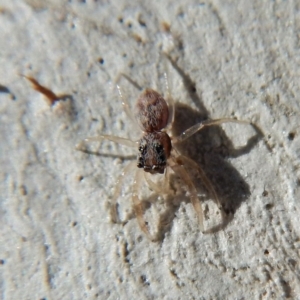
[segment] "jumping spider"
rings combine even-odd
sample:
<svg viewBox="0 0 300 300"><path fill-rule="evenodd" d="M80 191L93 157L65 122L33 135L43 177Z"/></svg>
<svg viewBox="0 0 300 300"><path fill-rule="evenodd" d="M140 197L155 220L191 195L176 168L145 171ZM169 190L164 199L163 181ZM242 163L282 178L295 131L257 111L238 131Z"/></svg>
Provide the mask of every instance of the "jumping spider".
<svg viewBox="0 0 300 300"><path fill-rule="evenodd" d="M196 188L193 182L190 171L190 166L197 171L204 185L210 193L212 197L222 213L222 208L216 192L213 186L201 168L192 159L180 154L176 147L176 145L184 141L200 130L206 127L230 122L235 123L250 124L249 122L226 118L211 120L206 120L196 124L186 130L178 136L174 137L170 134L174 120L174 102L169 92L166 73L165 75L167 95L164 97L153 89L145 89L141 94L138 99L132 116L127 99L124 98L118 84L117 86L124 110L132 118L134 117L143 133L141 139L137 141L132 140L110 135L103 135L87 138L78 145L77 149L82 150L82 146L86 143L96 141L108 140L123 145L135 148L138 147L137 163L133 162L126 166L124 170L118 179L112 201L112 221L119 222L117 210L117 199L119 195L123 181L127 173L135 167L137 168L132 189L132 198L134 211L141 230L146 234L149 239L155 240L155 237L150 234L147 224L144 218L144 209L141 201L139 197L139 191L143 179L145 179L150 188L159 193L168 194L168 189L162 189L154 182L150 178L149 174L164 174L165 180L170 181L170 169L180 177L186 188L189 193L190 200L198 216L201 231L204 233L203 212ZM126 75L122 75L130 81Z"/></svg>

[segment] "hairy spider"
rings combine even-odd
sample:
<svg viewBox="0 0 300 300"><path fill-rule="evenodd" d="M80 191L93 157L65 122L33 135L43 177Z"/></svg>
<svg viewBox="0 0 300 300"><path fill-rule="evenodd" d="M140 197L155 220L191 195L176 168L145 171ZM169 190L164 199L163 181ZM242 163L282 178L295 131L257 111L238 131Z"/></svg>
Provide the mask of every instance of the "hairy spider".
<svg viewBox="0 0 300 300"><path fill-rule="evenodd" d="M153 89L145 89L141 94L138 99L132 116L127 99L124 98L118 84L117 86L124 110L131 119L134 117L143 133L142 137L137 141L133 141L125 138L109 135L103 135L87 138L78 145L77 149L82 150L82 146L86 143L96 141L108 140L123 145L131 147L138 147L137 163L136 164L137 169L135 175L132 190L132 198L134 211L141 230L146 234L149 239L155 240L155 237L150 234L147 224L144 218L144 211L142 203L139 197L139 190L144 178L151 189L165 194L169 191L166 189L160 189L146 174L165 174L165 180L170 180L169 176L170 172L165 172L170 169L181 178L187 189L192 204L198 216L201 231L204 233L203 212L196 188L193 182L190 171L191 167L197 171L203 183L222 212L222 208L214 188L202 169L192 159L180 154L176 147L177 144L182 142L190 137L197 132L208 126L217 125L228 122L250 124L249 122L226 118L211 120L206 120L194 125L176 137L171 136L171 131L174 120L174 102L169 92L166 73L164 74L166 79L167 95L164 97ZM119 195L123 181L128 172L134 168L134 161L126 167L118 179L112 201L112 218L115 223L119 221L117 210L117 199ZM126 75L120 74L128 80L132 82Z"/></svg>

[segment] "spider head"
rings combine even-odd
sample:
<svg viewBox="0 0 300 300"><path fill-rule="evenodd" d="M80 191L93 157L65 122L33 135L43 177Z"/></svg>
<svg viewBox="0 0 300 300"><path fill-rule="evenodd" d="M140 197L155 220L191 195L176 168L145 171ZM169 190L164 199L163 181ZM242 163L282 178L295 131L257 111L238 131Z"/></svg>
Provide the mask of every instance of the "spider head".
<svg viewBox="0 0 300 300"><path fill-rule="evenodd" d="M165 169L167 165L167 160L170 155L171 147L171 141L169 136L164 132L155 132L151 133L146 133L142 138L139 143L139 150L137 166L139 168L143 168L145 172L148 172L152 174L163 174Z"/></svg>

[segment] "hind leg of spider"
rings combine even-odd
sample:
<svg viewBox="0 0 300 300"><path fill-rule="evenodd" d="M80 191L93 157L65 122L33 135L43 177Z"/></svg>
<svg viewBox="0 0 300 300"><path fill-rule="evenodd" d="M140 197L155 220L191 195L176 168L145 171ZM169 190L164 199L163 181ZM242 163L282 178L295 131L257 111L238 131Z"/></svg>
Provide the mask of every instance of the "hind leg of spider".
<svg viewBox="0 0 300 300"><path fill-rule="evenodd" d="M130 77L123 73L119 73L115 81L119 96L120 100L121 100L122 106L124 110L127 115L131 120L134 123L132 124L136 124L136 120L134 117L129 105L127 97L124 97L124 96L121 90L119 83L123 77L125 79L137 89L141 91L142 91L142 88L133 80Z"/></svg>
<svg viewBox="0 0 300 300"><path fill-rule="evenodd" d="M220 119L210 120L206 120L202 122L196 124L186 130L178 136L171 139L174 144L179 143L185 140L190 137L197 132L206 127L215 125L219 125L225 123L234 123L245 124L250 125L251 123L247 121L243 121L234 119L226 118L222 118Z"/></svg>
<svg viewBox="0 0 300 300"><path fill-rule="evenodd" d="M205 230L204 233L212 233L216 232L222 228L223 228L232 220L233 216L234 215L228 214L226 214L221 203L213 185L204 172L195 161L183 155L179 155L177 158L179 164L182 164L183 162L184 161L197 171L199 175L201 180L208 191L211 195L212 198L217 205L221 213L222 223L220 224Z"/></svg>
<svg viewBox="0 0 300 300"><path fill-rule="evenodd" d="M204 220L202 207L200 201L200 200L197 195L197 191L190 176L182 164L178 162L176 157L172 155L169 159L169 164L175 174L179 175L179 176L183 181L187 187L188 191L190 195L191 202L197 214L200 228L201 231L204 232L204 223L203 218Z"/></svg>
<svg viewBox="0 0 300 300"><path fill-rule="evenodd" d="M156 241L157 238L151 235L147 226L147 224L144 217L144 211L143 204L139 198L138 193L140 189L143 177L141 173L144 170L138 169L136 172L136 174L133 186L132 195L133 206L138 223L141 229L151 241Z"/></svg>
<svg viewBox="0 0 300 300"><path fill-rule="evenodd" d="M165 85L165 99L168 105L169 116L168 121L167 129L171 129L173 125L175 114L174 104L174 100L171 94L170 89L170 85L168 73L167 59L167 55L164 53L161 54L161 55L163 63L164 73L163 73Z"/></svg>
<svg viewBox="0 0 300 300"><path fill-rule="evenodd" d="M217 204L218 208L222 211L222 206L220 202L217 194L211 182L208 178L205 173L195 161L183 155L180 155L176 158L179 163L184 163L184 161L188 163L187 164L191 165L198 173L200 177L201 180L213 199L216 204Z"/></svg>
<svg viewBox="0 0 300 300"><path fill-rule="evenodd" d="M117 200L121 193L122 187L124 180L128 174L132 173L133 171L136 167L136 162L134 161L132 161L125 167L123 171L118 178L116 182L116 186L115 187L114 192L111 203L110 202L111 208L110 214L111 212L111 221L115 223L124 223L124 221L122 222L119 217L118 215L117 206Z"/></svg>

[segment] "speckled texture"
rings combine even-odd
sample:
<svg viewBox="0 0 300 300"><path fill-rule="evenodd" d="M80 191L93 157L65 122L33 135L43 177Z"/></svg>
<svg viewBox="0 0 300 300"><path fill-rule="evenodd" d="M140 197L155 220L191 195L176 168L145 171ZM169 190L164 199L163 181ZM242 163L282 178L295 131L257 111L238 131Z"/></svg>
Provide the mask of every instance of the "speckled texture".
<svg viewBox="0 0 300 300"><path fill-rule="evenodd" d="M300 139L299 135L300 55L299 39L300 25L300 5L295 1L150 1L81 1L63 1L0 0L0 132L1 136L0 159L0 299L279 299L300 297L299 249L300 245L299 212L299 180ZM254 122L264 134L263 138L247 125L227 125L198 134L183 145L183 151L198 161L212 180L222 201L234 214L232 222L216 233L204 235L200 232L195 213L186 196L184 200L177 198L169 205L151 203L147 219L156 227L162 214L169 215L171 221L160 242L152 243L142 233L131 211L129 188L120 198L120 214L129 221L123 226L110 223L109 204L117 178L135 151L113 144L91 145L92 150L110 155L90 155L75 150L76 144L84 138L102 133L134 138L138 137L124 112L113 83L120 73L124 73L141 86L164 91L161 75L167 64L171 91L177 104L175 132L180 132L205 117L235 117ZM56 93L72 95L71 99L51 107L19 74L30 75ZM138 97L137 89L126 80L121 80L122 91L132 105ZM203 205L207 224L215 216L208 201ZM173 65L159 54L166 51L173 60ZM125 182L130 186L133 175Z"/></svg>

